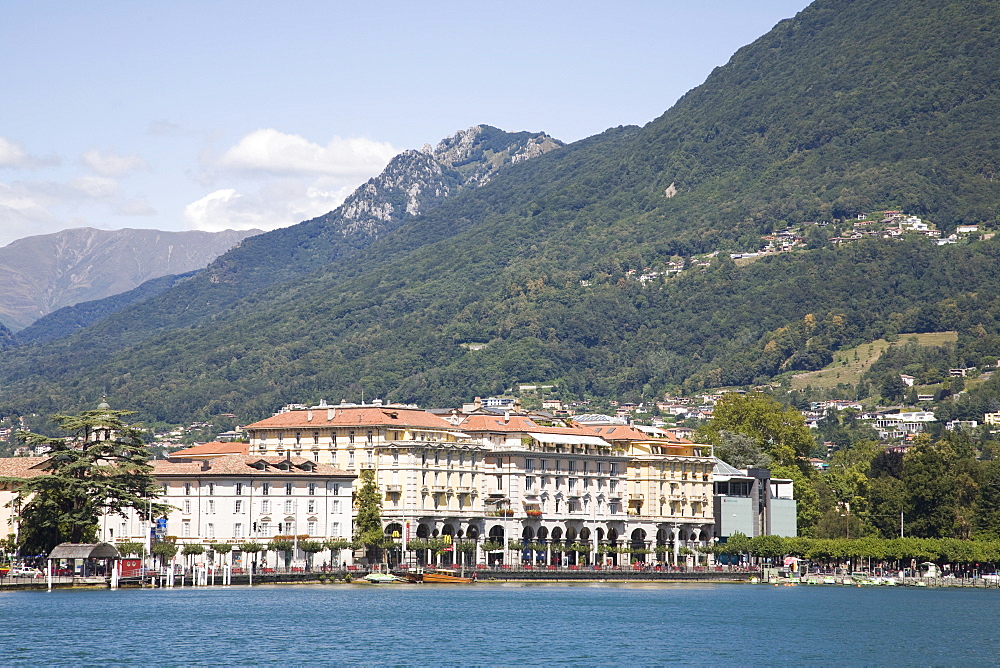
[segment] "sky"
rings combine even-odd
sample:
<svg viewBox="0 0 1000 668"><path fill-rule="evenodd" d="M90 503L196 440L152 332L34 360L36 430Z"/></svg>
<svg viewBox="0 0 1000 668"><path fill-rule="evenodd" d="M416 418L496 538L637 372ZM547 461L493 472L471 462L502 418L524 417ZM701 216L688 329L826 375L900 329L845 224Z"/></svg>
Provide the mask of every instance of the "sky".
<svg viewBox="0 0 1000 668"><path fill-rule="evenodd" d="M453 2L296 0L281 2L212 0L147 2L4 0L0 9L0 246L23 237L79 227L179 230L274 229L327 213L402 150L418 149L473 125L487 124L509 131L541 131L569 143L616 126L651 122L743 46L804 8L807 0L673 0Z"/></svg>

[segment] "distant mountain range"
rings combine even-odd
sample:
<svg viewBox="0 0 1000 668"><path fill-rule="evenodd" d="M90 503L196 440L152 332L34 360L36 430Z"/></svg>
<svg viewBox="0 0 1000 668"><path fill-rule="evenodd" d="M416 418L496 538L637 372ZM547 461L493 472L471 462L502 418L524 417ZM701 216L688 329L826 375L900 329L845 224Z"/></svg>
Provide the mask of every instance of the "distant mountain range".
<svg viewBox="0 0 1000 668"><path fill-rule="evenodd" d="M222 411L257 419L283 404L365 396L440 405L501 391L516 381L556 381L566 396L641 399L725 384L758 385L786 372L820 368L834 350L898 332L959 330L959 345L980 345L979 359L991 355L1000 321L995 240L942 249L923 241L861 243L852 247L783 254L737 268L726 251L756 248L762 236L793 222L845 220L865 211L899 209L929 219L946 232L963 222L995 223L999 201L1000 85L994 64L1000 61L1000 5L982 0L951 4L926 0L819 0L742 50L664 114L644 127L619 127L564 147L540 134L509 134L486 126L443 142L437 149L404 153L334 213L249 239L191 278L115 311L72 335L0 353L0 411L47 413L92 402L97 387L146 418L177 422ZM709 268L644 283L638 277L682 256L720 250Z"/></svg>
<svg viewBox="0 0 1000 668"><path fill-rule="evenodd" d="M180 274L204 267L217 257L260 230L238 231L228 230L216 233L196 231L171 232L143 229L102 230L91 228L76 228L54 233L23 238L0 248L0 322L16 332L59 308L112 296L135 288L148 280L172 274Z"/></svg>

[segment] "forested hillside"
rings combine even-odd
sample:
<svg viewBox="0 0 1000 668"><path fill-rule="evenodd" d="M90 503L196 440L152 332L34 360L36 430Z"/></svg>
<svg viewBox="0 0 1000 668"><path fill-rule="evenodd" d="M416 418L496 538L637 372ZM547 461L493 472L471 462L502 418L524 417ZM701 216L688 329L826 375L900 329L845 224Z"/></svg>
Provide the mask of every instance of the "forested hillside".
<svg viewBox="0 0 1000 668"><path fill-rule="evenodd" d="M43 412L89 402L98 387L148 417L171 420L220 411L258 418L285 402L372 396L437 405L499 391L516 380L556 379L575 396L654 397L667 390L760 382L787 371L816 369L827 363L832 350L895 332L955 329L968 338L976 327L996 337L997 243L938 248L925 241L873 242L774 257L738 269L723 252L706 271L686 271L679 278L640 282L634 273L698 251L738 249L788 222L834 219L889 206L924 215L946 230L960 222L994 222L999 191L994 175L999 140L997 78L991 63L1000 62L997 4L985 2L957 3L820 0L741 51L657 120L642 128L620 127L502 170L478 190L466 189L424 215L409 217L335 253L313 251L320 223L257 238L196 279L57 342L2 353L0 408ZM304 275L274 261L291 257L315 273Z"/></svg>

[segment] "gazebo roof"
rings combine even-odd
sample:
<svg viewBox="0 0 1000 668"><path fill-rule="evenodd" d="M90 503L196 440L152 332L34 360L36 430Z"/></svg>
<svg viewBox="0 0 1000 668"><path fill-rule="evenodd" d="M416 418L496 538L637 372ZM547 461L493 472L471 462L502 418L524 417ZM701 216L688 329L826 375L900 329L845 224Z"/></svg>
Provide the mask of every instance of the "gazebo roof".
<svg viewBox="0 0 1000 668"><path fill-rule="evenodd" d="M48 559L92 559L119 558L119 552L113 545L106 543L85 544L69 543L61 543L55 547L49 555Z"/></svg>

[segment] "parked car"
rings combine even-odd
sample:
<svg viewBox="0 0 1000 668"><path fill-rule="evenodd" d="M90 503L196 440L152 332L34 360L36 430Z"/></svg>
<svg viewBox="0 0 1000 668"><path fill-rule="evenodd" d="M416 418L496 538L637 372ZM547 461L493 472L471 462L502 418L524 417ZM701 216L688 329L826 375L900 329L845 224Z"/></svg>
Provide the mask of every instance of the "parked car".
<svg viewBox="0 0 1000 668"><path fill-rule="evenodd" d="M39 578L43 576L43 572L38 569L33 567L18 566L11 569L10 575L13 577L28 577Z"/></svg>

